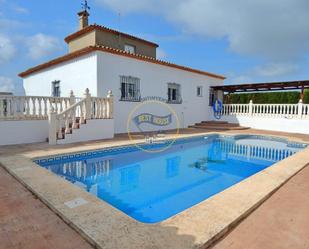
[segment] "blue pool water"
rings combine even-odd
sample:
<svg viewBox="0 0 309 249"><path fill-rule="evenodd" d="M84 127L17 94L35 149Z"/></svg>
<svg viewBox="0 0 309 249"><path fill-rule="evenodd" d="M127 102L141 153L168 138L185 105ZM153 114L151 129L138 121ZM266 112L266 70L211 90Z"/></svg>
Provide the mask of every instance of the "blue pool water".
<svg viewBox="0 0 309 249"><path fill-rule="evenodd" d="M162 221L218 193L287 157L306 147L306 144L289 143L285 140L266 137L250 136L245 135L230 137L225 137L217 135L212 136L178 140L173 146L166 151L158 153L149 153L139 150L133 146L71 155L67 156L36 160L38 164L53 172L110 204L138 221L146 223L154 223ZM147 147L159 147L164 145L143 145Z"/></svg>

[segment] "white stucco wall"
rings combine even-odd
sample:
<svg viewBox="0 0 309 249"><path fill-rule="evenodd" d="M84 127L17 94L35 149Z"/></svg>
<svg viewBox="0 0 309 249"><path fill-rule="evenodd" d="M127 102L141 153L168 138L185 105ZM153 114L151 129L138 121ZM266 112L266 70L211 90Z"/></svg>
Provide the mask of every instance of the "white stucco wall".
<svg viewBox="0 0 309 249"><path fill-rule="evenodd" d="M68 97L71 90L73 90L76 97L82 97L84 93L86 88L91 89L91 94L96 95L97 76L97 58L96 53L91 53L89 54L57 65L33 74L24 78L23 82L25 90L26 95L37 96L51 96L52 92L52 82L56 80L60 80L61 97Z"/></svg>
<svg viewBox="0 0 309 249"><path fill-rule="evenodd" d="M20 144L40 142L45 142L48 137L48 130L49 128L47 120L32 120L30 121L0 121L0 145L7 145Z"/></svg>
<svg viewBox="0 0 309 249"><path fill-rule="evenodd" d="M294 133L309 134L309 120L303 119L295 119L279 118L257 117L235 116L224 116L220 119L223 121L227 121L233 123L238 123L242 126L257 129L275 131Z"/></svg>
<svg viewBox="0 0 309 249"><path fill-rule="evenodd" d="M97 140L113 138L114 136L114 120L110 119L99 119L97 120L87 120L87 123L80 126L80 129L74 129L72 134L66 134L64 140L59 140L58 139L57 144L66 144L79 142L86 141Z"/></svg>
<svg viewBox="0 0 309 249"><path fill-rule="evenodd" d="M156 64L120 56L103 52L97 52L98 58L98 96L106 96L107 90L112 90L114 94L114 109L115 133L127 133L127 122L129 114L138 103L127 102L119 101L121 96L120 85L120 76L130 76L140 78L140 83L141 97L156 96L167 99L168 83L176 83L181 85L181 89L183 104L174 104L170 105L176 112L179 118L180 124L180 128L186 127L197 122L210 119L210 115L208 106L209 92L209 86L214 85L219 85L223 84L223 80L218 79L178 69ZM198 86L203 86L203 97L198 97L196 91ZM153 114L159 114L160 110L156 113L155 107L150 109ZM136 129L131 131L138 131Z"/></svg>
<svg viewBox="0 0 309 249"><path fill-rule="evenodd" d="M114 96L114 120L116 133L127 133L127 122L129 114L138 103L119 101L121 96L120 85L120 76L130 76L140 78L141 97L155 96L167 99L168 83L176 83L181 85L181 91L183 100L182 104L173 104L169 106L174 109L179 119L180 129L204 120L209 120L211 114L208 107L209 91L209 86L214 85L223 85L223 80L195 73L139 60L109 53L97 51L85 56L66 62L57 65L29 76L24 79L24 85L27 95L46 96L51 96L51 82L57 80L61 80L61 90L62 96L68 96L70 90L74 90L75 96L83 96L85 89L89 88L92 96L106 97L108 91L112 89ZM203 97L198 97L196 91L198 86L203 86ZM151 107L149 111L156 115L160 115L160 110ZM175 128L175 124L164 128L166 129ZM133 127L132 131L138 131L136 127ZM161 115L169 114L161 111Z"/></svg>

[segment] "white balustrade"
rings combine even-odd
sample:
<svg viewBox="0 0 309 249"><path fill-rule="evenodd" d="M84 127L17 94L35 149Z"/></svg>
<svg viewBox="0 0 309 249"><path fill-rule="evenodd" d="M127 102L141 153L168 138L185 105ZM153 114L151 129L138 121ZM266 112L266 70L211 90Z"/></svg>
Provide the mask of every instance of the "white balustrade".
<svg viewBox="0 0 309 249"><path fill-rule="evenodd" d="M238 116L253 116L264 117L281 118L298 119L302 119L309 118L309 104L303 104L301 99L298 104L254 104L251 100L249 104L223 104L221 115L226 116L231 115Z"/></svg>
<svg viewBox="0 0 309 249"><path fill-rule="evenodd" d="M112 93L113 92L109 91L107 98L90 97L89 89L86 89L85 93L84 98L73 104L72 101L72 97L73 93L71 93L71 106L58 114L57 111L54 107L51 110L49 122L50 127L49 134L49 140L50 144L56 144L57 139L63 139L65 136L65 134L69 134L73 132L74 129L78 129L81 125L85 124L87 120L96 119L113 119L113 98Z"/></svg>
<svg viewBox="0 0 309 249"><path fill-rule="evenodd" d="M56 113L59 113L65 109L70 106L70 97L62 97L58 98L54 97L32 96L0 96L0 120L41 120L48 119L48 114L52 108L53 108Z"/></svg>

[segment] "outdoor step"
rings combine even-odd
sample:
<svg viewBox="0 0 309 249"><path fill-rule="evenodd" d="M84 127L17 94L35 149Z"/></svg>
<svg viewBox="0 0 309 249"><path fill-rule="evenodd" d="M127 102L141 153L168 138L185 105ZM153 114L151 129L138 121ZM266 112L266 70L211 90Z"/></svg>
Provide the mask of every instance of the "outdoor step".
<svg viewBox="0 0 309 249"><path fill-rule="evenodd" d="M228 124L228 122L226 121L203 121L200 123L207 124Z"/></svg>
<svg viewBox="0 0 309 249"><path fill-rule="evenodd" d="M63 127L61 131L62 135L62 138L58 138L58 134L59 134L57 131L57 140L62 140L66 138L64 137L68 134L73 134L73 130L76 129L80 129L81 124L85 124L86 124L86 120L85 119L84 123L82 123L80 122L80 118L76 118L76 127L74 128L72 128L73 124L72 122L69 123L69 127L70 131L69 133L65 133L65 127Z"/></svg>
<svg viewBox="0 0 309 249"><path fill-rule="evenodd" d="M232 123L220 124L208 123L210 124L206 123L208 124L204 123L197 123L194 125L199 126L206 126L204 127L208 126L215 127L219 126L222 127L237 127L240 125L238 124Z"/></svg>
<svg viewBox="0 0 309 249"><path fill-rule="evenodd" d="M242 130L251 129L248 127L243 127L239 126L231 127L213 126L202 126L192 125L194 126L189 126L189 128L193 128L207 130Z"/></svg>

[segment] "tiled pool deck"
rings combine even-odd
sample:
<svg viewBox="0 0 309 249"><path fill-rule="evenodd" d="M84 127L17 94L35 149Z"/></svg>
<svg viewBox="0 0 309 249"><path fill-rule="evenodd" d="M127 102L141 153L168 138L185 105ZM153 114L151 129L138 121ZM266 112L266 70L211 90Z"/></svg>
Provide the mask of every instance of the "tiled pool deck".
<svg viewBox="0 0 309 249"><path fill-rule="evenodd" d="M84 143L79 144L53 147L46 144L40 144L0 147L0 163L13 175L77 231L88 239L88 241L99 248L173 248L177 249L198 248L211 245L214 240L221 236L251 212L289 179L305 167L309 161L309 150L307 149L289 158L213 197L163 222L152 225L141 224L121 213L106 203L101 201L42 168L36 166L30 159L49 155L62 154L85 150L93 150L98 148L128 144L128 138L124 135L113 140ZM309 136L259 131L254 130L227 132L227 133L268 134L287 137L292 140L299 141L309 141ZM64 204L77 198L81 198L87 201L87 204L72 209ZM182 137L194 134L200 134L205 131L191 130L182 131Z"/></svg>

